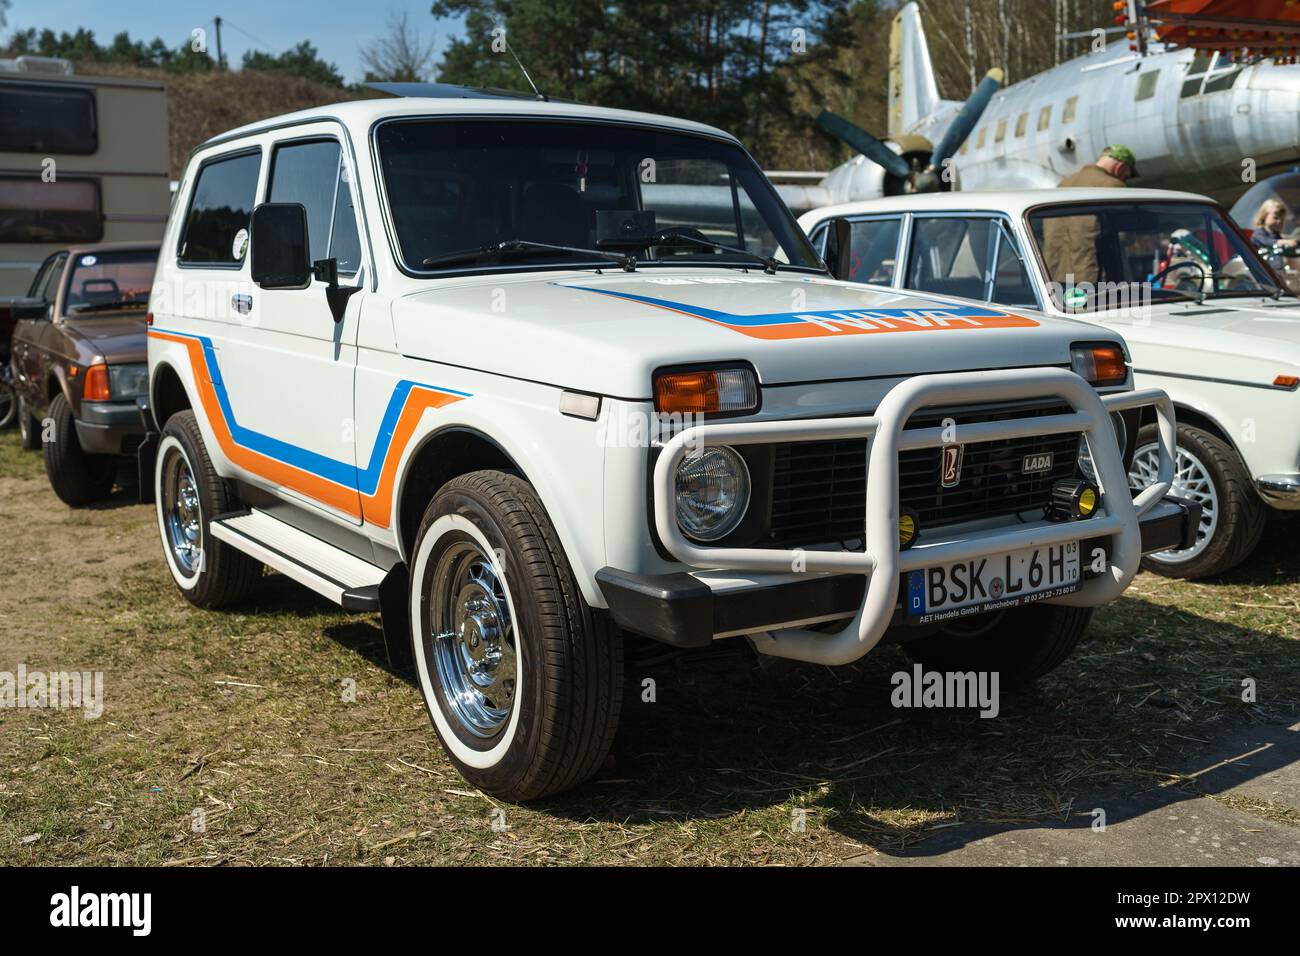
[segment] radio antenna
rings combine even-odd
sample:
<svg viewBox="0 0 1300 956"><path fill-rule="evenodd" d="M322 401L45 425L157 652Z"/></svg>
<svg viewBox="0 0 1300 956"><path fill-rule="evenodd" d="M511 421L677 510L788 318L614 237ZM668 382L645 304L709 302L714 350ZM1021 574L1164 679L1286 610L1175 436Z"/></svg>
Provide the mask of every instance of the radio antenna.
<svg viewBox="0 0 1300 956"><path fill-rule="evenodd" d="M507 50L514 60L538 100L544 102L549 102L548 97L538 89L528 72L515 52L509 42L504 29L503 28L501 36Z"/></svg>

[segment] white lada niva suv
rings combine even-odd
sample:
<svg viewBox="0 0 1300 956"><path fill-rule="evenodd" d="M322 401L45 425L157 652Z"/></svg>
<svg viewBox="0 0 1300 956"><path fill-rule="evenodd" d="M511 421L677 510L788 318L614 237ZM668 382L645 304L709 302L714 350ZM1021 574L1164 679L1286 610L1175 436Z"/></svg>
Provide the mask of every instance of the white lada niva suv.
<svg viewBox="0 0 1300 956"><path fill-rule="evenodd" d="M750 156L727 133L666 117L442 88L435 95L344 103L271 119L206 141L191 157L168 225L150 305L148 439L140 452L170 574L189 601L210 609L243 599L267 565L346 608L379 610L392 660L410 660L439 738L463 776L489 794L521 801L579 785L603 764L619 719L625 632L684 648L747 639L759 653L821 664L855 662L889 634L935 668L998 670L1005 685L1030 680L1059 664L1081 637L1093 607L1115 599L1135 576L1143 552L1178 546L1196 527L1196 507L1168 498L1174 420L1164 392L1134 390L1122 339L1078 322L837 281L854 252L843 233L823 263ZM1158 480L1133 498L1116 417L1135 415L1154 405L1163 439Z"/></svg>

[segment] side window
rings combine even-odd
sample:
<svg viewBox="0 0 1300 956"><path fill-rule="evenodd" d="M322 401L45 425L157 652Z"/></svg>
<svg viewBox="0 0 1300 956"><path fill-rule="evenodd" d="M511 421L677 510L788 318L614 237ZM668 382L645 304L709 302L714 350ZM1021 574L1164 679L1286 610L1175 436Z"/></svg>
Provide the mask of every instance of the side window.
<svg viewBox="0 0 1300 956"><path fill-rule="evenodd" d="M179 260L184 263L219 265L241 264L246 254L248 231L260 167L260 153L245 153L207 163L200 168L183 229L179 251Z"/></svg>
<svg viewBox="0 0 1300 956"><path fill-rule="evenodd" d="M49 267L40 280L40 284L36 291L35 297L40 298L49 303L53 303L57 296L60 283L62 279L68 255L65 251L54 255Z"/></svg>
<svg viewBox="0 0 1300 956"><path fill-rule="evenodd" d="M891 285L894 280L897 264L897 249L902 218L891 218L851 222L851 269L849 277L851 281L881 285Z"/></svg>
<svg viewBox="0 0 1300 956"><path fill-rule="evenodd" d="M914 220L906 286L910 289L983 300L985 296L985 277L989 271L992 222L985 218L934 217L928 218L918 217Z"/></svg>
<svg viewBox="0 0 1300 956"><path fill-rule="evenodd" d="M52 301L54 297L51 285L54 275L60 272L67 253L53 253L44 260L33 279L27 293L28 298L42 299L47 302Z"/></svg>
<svg viewBox="0 0 1300 956"><path fill-rule="evenodd" d="M1018 245L1007 229L994 229L1001 234L995 268L992 301L1003 305L1022 305L1038 307L1038 303L1021 257L1017 253Z"/></svg>
<svg viewBox="0 0 1300 956"><path fill-rule="evenodd" d="M276 148L272 166L268 202L300 202L306 210L311 261L333 257L337 259L339 274L354 275L360 266L360 245L351 190L338 141L331 139L287 144Z"/></svg>

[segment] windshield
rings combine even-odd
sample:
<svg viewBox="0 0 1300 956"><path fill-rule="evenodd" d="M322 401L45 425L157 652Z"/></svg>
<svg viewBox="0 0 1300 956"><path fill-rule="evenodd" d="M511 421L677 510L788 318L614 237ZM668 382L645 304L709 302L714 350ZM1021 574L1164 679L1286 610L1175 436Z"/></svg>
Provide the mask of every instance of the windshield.
<svg viewBox="0 0 1300 956"><path fill-rule="evenodd" d="M1116 202L1074 204L1039 208L1030 213L1029 222L1058 305L1067 310L1092 311L1133 304L1134 296L1156 300L1277 293L1277 285L1238 232L1215 205L1192 203L1146 203Z"/></svg>
<svg viewBox="0 0 1300 956"><path fill-rule="evenodd" d="M821 271L822 265L809 243L751 158L740 147L707 137L610 123L492 120L416 120L385 123L375 135L398 246L407 270L424 272L592 266L610 268L609 260L582 251L609 247L611 223L634 221L647 234L673 229L696 230L704 239L740 252L684 242L650 246L636 252L641 265L703 264L754 267L753 256L776 257L794 267ZM530 250L528 257L477 264L456 261L425 268L424 260L459 259L458 253L512 241L569 246L569 250Z"/></svg>
<svg viewBox="0 0 1300 956"><path fill-rule="evenodd" d="M149 299L158 252L154 249L85 253L76 256L70 269L64 307L64 314L120 311L146 307Z"/></svg>

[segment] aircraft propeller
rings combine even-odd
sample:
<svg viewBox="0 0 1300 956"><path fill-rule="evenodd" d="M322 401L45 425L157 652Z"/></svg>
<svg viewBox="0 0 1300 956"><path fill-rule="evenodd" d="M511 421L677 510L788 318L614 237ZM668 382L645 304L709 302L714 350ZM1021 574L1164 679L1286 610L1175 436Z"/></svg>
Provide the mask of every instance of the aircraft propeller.
<svg viewBox="0 0 1300 956"><path fill-rule="evenodd" d="M941 172L946 162L958 151L974 129L1003 80L1003 72L996 68L989 71L962 107L928 157L923 154L898 154L884 142L841 116L824 109L817 119L817 124L886 171L896 188L889 191L912 193L939 191L944 188Z"/></svg>

